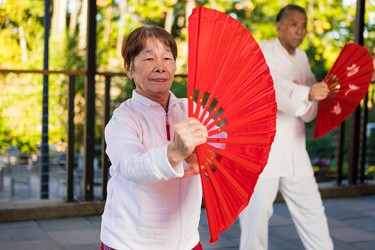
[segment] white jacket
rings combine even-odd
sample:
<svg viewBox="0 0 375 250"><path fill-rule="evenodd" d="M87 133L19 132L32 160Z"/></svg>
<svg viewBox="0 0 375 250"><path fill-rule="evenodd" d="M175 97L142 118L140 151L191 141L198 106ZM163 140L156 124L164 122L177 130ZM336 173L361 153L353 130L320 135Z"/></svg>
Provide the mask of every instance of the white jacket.
<svg viewBox="0 0 375 250"><path fill-rule="evenodd" d="M110 173L111 177L108 183L107 199L104 212L102 216L101 233L101 241L111 247L119 250L126 249L158 249L162 250L191 249L199 243L198 229L201 209L202 193L199 175L182 179L184 169L189 166L184 162L174 169L169 163L167 157L166 113L161 105L133 91L133 97L122 104L115 111L105 130L105 136L107 144L106 152L111 162ZM187 117L187 99L178 99L170 92L168 119L171 130L173 125ZM173 130L170 137L173 138Z"/></svg>
<svg viewBox="0 0 375 250"><path fill-rule="evenodd" d="M317 82L312 72L305 52L297 48L293 56L289 55L278 39L275 40L264 43L261 47L263 53L270 70L274 83L276 95L276 100L278 108L276 127L276 134L271 149L268 162L261 176L263 177L272 176L311 175L313 174L311 162L306 149L305 122L310 122L316 117L317 111L317 102L308 101L308 97L311 84Z"/></svg>

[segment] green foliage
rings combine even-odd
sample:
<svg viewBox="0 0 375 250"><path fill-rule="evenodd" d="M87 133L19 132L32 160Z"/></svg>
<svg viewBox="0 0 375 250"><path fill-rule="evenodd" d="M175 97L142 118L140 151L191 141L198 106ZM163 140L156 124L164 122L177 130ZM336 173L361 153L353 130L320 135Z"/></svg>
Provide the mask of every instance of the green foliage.
<svg viewBox="0 0 375 250"><path fill-rule="evenodd" d="M0 101L1 111L0 116L1 124L0 131L1 137L5 140L1 140L0 151L4 152L6 148L12 145L17 145L20 150L30 152L35 151L37 142L39 142L41 137L40 133L41 113L41 105L35 105L36 102L41 101L41 85L36 83L37 76L31 75L22 77L12 74L10 74L4 77L4 82L14 84L4 84L2 91L0 94Z"/></svg>
<svg viewBox="0 0 375 250"><path fill-rule="evenodd" d="M334 133L337 131L333 131L333 132L323 137L313 140L310 134L307 138L307 147L308 147L311 159L313 160L316 158L325 158L331 161L335 158L336 148L336 142L335 138L338 136Z"/></svg>
<svg viewBox="0 0 375 250"><path fill-rule="evenodd" d="M369 179L375 179L375 166L371 166L367 168L366 168L365 172L365 176Z"/></svg>
<svg viewBox="0 0 375 250"><path fill-rule="evenodd" d="M2 37L2 46L8 49L5 50L1 52L3 53L0 53L0 62L2 62L2 67L7 68L12 68L14 63L15 64L20 63L21 60L20 53L21 55L19 45L12 30L8 29L2 29L4 30L0 30L0 37Z"/></svg>
<svg viewBox="0 0 375 250"><path fill-rule="evenodd" d="M12 145L18 146L21 152L36 152L41 140L41 129L42 113L41 109L42 95L42 79L41 75L31 74L26 74L16 75L10 74L2 77L4 83L3 90L0 94L1 106L3 107L1 115L2 125L0 132L3 138L0 151L4 152L6 148ZM0 5L1 35L5 37L6 43L0 54L0 68L17 69L41 69L43 65L43 41L44 31L43 27L44 5L44 1L6 1L6 4ZM49 138L52 145L62 140L66 140L66 128L67 108L65 100L62 96L66 94L64 91L67 85L63 85L64 75L49 75L49 103L50 107L49 114ZM65 49L67 40L55 40L52 38L50 44L50 69L64 69L66 61ZM26 45L22 48L22 41Z"/></svg>
<svg viewBox="0 0 375 250"><path fill-rule="evenodd" d="M178 97L182 98L187 96L187 79L184 77L175 77L174 83L173 84L171 88L171 91Z"/></svg>
<svg viewBox="0 0 375 250"><path fill-rule="evenodd" d="M290 2L285 0L249 0L197 0L193 1L185 0L102 0L96 1L98 5L97 26L97 56L96 65L97 71L123 72L123 62L118 50L119 41L126 37L133 29L143 24L169 25L167 18L171 18L171 33L177 40L179 52L177 74L187 75L187 27L188 23L186 11L190 3L223 11L240 21L253 35L256 41L260 43L265 40L274 38L277 34L274 26L275 18L280 8ZM0 151L4 151L9 145L17 145L24 151L36 151L41 139L42 76L34 74L2 74L0 78L0 137ZM1 39L0 60L0 69L41 69L43 65L44 7L44 0L8 0L0 2L0 35ZM308 15L308 27L309 33L301 47L307 52L317 79L322 80L336 59L340 51L345 44L354 40L356 1L322 0L311 1L298 0L293 2L306 8ZM49 58L50 62L50 69L61 70L84 70L86 49L80 45L80 28L78 24L73 31L69 21L73 14L69 8L66 18L66 30L57 36L51 37ZM68 76L54 74L49 76L49 136L51 145L66 141L67 125ZM76 150L81 149L83 138L85 101L84 96L84 77L76 77L75 90L75 122ZM130 96L133 89L131 81L125 77L112 77L111 88L111 111ZM311 139L313 123L308 130L309 137L307 146L314 156L322 156L320 152L327 152L325 156L332 160L335 149L335 140L328 136L315 141ZM367 1L365 21L366 25L364 34L366 47L375 55L375 1ZM102 134L103 99L104 77L98 76L96 80L96 143L100 143ZM171 90L179 97L186 97L186 77L176 77ZM370 120L375 120L375 115L372 107L374 99L374 86L371 86L368 105L372 111L368 114ZM69 0L70 3L83 2L80 0ZM56 12L51 7L52 15ZM120 31L123 35L119 38Z"/></svg>
<svg viewBox="0 0 375 250"><path fill-rule="evenodd" d="M367 155L366 160L366 166L374 166L375 164L375 153L374 155L375 149L375 127L373 128L368 130L367 145L367 147L366 148L368 153L365 155ZM374 122L373 124L375 124Z"/></svg>

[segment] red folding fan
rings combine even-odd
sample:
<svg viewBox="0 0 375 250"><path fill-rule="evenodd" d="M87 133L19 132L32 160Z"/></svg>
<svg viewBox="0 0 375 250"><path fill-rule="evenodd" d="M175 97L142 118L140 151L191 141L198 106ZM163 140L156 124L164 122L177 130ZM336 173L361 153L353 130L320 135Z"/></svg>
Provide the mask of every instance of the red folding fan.
<svg viewBox="0 0 375 250"><path fill-rule="evenodd" d="M277 109L273 82L263 55L257 43L248 30L232 17L218 11L202 7L196 7L189 18L188 36L188 94L189 116L199 119L207 128L209 132L209 137L206 144L201 145L196 148L202 184L204 200L210 233L210 243L217 241L221 232L229 228L239 214L248 204L258 178L267 162L270 149L276 130L276 115Z"/></svg>
<svg viewBox="0 0 375 250"><path fill-rule="evenodd" d="M339 125L353 112L365 95L371 82L372 76L374 69L372 56L366 48L354 43L345 45L333 66L323 81L329 85L330 92L327 98L321 101L320 100L314 135L314 139L321 137Z"/></svg>

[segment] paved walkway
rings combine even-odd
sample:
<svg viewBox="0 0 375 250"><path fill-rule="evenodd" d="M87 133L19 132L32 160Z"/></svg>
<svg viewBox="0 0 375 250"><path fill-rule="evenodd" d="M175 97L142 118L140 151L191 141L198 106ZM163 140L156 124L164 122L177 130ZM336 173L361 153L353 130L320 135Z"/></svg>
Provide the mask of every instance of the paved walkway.
<svg viewBox="0 0 375 250"><path fill-rule="evenodd" d="M89 217L81 217L73 218L41 220L20 222L0 223L0 250L4 249L29 250L52 250L56 249L79 250L92 250L99 249L100 243L99 237L101 220L100 216L93 216ZM375 195L332 199L324 199L324 203L331 233L334 241L335 249L341 250L358 249L362 249L371 250L375 249ZM271 219L270 224L270 243L269 250L284 250L303 249L301 241L299 239L286 206L284 203L276 203L274 207L274 214ZM209 236L204 208L200 226L201 239L204 249L216 249L227 250L238 249L240 232L237 220L229 230L221 234L219 241L212 245L208 244Z"/></svg>

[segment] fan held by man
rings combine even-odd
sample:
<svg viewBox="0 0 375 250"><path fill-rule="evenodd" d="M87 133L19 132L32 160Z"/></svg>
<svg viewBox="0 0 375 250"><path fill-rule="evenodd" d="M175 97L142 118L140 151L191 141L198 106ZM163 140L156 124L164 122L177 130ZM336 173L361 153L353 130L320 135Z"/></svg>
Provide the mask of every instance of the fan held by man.
<svg viewBox="0 0 375 250"><path fill-rule="evenodd" d="M326 76L324 82L328 85L330 92L326 99L319 102L318 112L313 139L316 139L325 135L333 129L340 125L355 109L366 94L372 79L374 69L372 56L366 48L360 45L353 43L349 43L343 48L333 66Z"/></svg>

